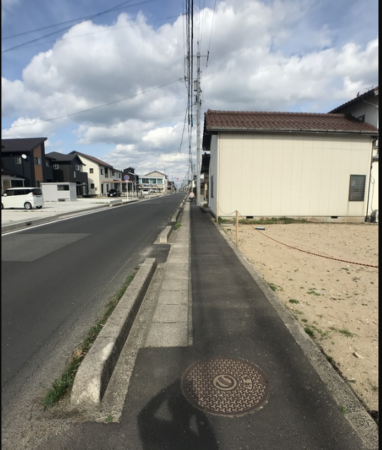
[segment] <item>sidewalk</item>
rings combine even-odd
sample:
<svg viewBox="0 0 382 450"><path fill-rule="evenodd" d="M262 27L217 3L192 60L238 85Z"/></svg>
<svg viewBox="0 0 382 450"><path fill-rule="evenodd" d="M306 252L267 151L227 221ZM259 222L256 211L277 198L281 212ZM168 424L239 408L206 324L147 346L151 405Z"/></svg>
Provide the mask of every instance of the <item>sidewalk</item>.
<svg viewBox="0 0 382 450"><path fill-rule="evenodd" d="M192 342L179 341L175 346L154 346L160 340L159 334L150 342L154 345L139 349L120 423L72 423L65 433L49 439L39 449L71 449L188 450L237 450L241 449L286 450L341 450L378 449L378 427L308 337L301 332L292 317L279 305L276 297L232 246L212 221L210 215L195 205L191 205L191 218ZM178 245L176 262L182 263ZM186 245L183 260L187 259Z"/></svg>
<svg viewBox="0 0 382 450"><path fill-rule="evenodd" d="M24 228L32 225L36 225L50 222L55 220L59 217L63 217L74 214L97 209L138 201L137 197L127 199L123 197L115 198L110 198L106 197L104 198L90 199L82 198L75 201L53 202L45 202L43 209L33 209L29 210L21 209L3 209L1 213L1 223L2 233Z"/></svg>

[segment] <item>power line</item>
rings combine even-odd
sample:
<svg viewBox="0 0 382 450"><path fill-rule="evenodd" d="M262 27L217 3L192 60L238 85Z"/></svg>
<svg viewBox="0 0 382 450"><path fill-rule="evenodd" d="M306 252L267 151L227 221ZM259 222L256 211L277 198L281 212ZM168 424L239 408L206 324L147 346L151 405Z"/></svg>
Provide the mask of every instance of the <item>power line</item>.
<svg viewBox="0 0 382 450"><path fill-rule="evenodd" d="M67 40L75 39L81 37L90 35L103 32L107 32L129 27L131 25L124 25L126 26L114 27L109 27L105 29L76 35L75 36L67 37L66 38L62 37L60 40L61 42ZM31 42L30 44L26 43L24 47L30 47L38 45L42 45L46 43L53 42L55 42L55 40L49 40L51 41L46 41L43 43L35 43ZM155 20L158 20L169 19L174 18L179 16L168 16L170 17L159 18Z"/></svg>
<svg viewBox="0 0 382 450"><path fill-rule="evenodd" d="M29 123L21 125L17 125L12 127L2 128L7 129L15 128L32 125L47 122L56 120L87 112L107 106L121 102L125 100L133 98L144 94L152 91L169 85L179 81L183 81L183 78L177 79L170 82L142 92L141 93L130 96L108 103L104 104L84 110L57 117L45 119L41 120L41 121Z"/></svg>
<svg viewBox="0 0 382 450"><path fill-rule="evenodd" d="M42 36L39 37L18 45L14 46L2 51L2 53L8 52L15 49L22 47L26 45L37 41L44 38L66 30L72 27L72 25L70 25L50 33L46 35ZM127 6L127 5L125 5L131 1L132 0L127 0L127 1L99 13L88 16L86 20L89 20L107 13L116 9L117 8L121 7L122 5ZM151 2L157 0L146 0L141 2L130 5L128 5L130 7L136 6L142 4Z"/></svg>

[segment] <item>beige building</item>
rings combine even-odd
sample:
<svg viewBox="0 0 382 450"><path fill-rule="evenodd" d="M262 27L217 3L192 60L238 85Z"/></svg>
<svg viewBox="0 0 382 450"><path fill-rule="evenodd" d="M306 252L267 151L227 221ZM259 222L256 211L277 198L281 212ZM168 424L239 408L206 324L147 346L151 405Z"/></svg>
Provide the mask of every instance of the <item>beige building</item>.
<svg viewBox="0 0 382 450"><path fill-rule="evenodd" d="M70 152L76 154L85 162L84 172L87 172L88 176L88 189L89 195L105 196L110 189L119 189L122 193L122 186L124 182L122 175L122 171L115 169L109 164L95 157L76 151Z"/></svg>
<svg viewBox="0 0 382 450"><path fill-rule="evenodd" d="M342 114L326 114L213 111L209 110L205 114L203 149L210 151L209 183L209 206L214 214L220 216L234 216L237 210L241 216L258 218L283 216L331 221L351 220L364 221L367 214L370 191L370 170L373 157L373 144L379 132L374 126Z"/></svg>
<svg viewBox="0 0 382 450"><path fill-rule="evenodd" d="M165 174L158 171L153 171L139 178L138 184L138 188L140 192L154 192L162 194L167 194L167 181L168 183L167 177Z"/></svg>

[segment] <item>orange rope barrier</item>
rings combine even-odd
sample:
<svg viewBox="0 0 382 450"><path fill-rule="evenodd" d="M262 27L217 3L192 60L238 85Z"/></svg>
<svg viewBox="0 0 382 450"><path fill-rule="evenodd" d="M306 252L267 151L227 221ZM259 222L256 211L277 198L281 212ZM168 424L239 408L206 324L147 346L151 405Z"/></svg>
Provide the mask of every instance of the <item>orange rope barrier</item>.
<svg viewBox="0 0 382 450"><path fill-rule="evenodd" d="M344 260L332 257L322 255L304 250L298 248L284 243L273 238L263 233L262 232L263 235L272 240L287 247L309 254L320 257L324 258L338 261L348 263L348 264L359 265L367 267L375 268L379 269L379 266L372 265L361 263L349 261ZM252 224L250 224L246 219L245 221L246 223L254 228ZM255 230L258 231L262 231L260 230Z"/></svg>

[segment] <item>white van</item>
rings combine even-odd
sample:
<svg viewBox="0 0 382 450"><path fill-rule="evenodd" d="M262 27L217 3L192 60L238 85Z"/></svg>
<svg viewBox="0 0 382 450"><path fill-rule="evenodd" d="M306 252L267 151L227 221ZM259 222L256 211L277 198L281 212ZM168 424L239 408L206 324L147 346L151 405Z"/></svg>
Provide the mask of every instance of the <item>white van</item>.
<svg viewBox="0 0 382 450"><path fill-rule="evenodd" d="M5 191L2 195L1 202L1 208L24 208L28 210L34 208L41 209L44 203L43 196L41 188L35 187L22 187L18 188L10 188Z"/></svg>

